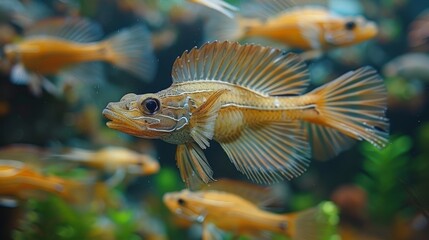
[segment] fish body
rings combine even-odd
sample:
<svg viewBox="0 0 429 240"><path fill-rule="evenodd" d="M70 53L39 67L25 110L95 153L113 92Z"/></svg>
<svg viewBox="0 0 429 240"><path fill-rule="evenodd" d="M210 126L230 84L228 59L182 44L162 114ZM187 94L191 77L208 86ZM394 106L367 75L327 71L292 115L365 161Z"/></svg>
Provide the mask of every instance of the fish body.
<svg viewBox="0 0 429 240"><path fill-rule="evenodd" d="M110 60L107 52L107 48L103 47L103 44L91 44L77 43L61 39L44 37L45 38L40 38L25 40L13 46L9 46L5 48L6 55L12 62L15 57L19 58L25 69L43 75L52 75L56 74L63 69L74 64L91 61L106 61Z"/></svg>
<svg viewBox="0 0 429 240"><path fill-rule="evenodd" d="M45 76L58 76L63 81L81 81L102 83L103 79L102 67L98 62L107 62L120 68L146 81L151 80L154 73L154 59L150 34L145 27L138 25L119 31L100 42L101 32L98 25L85 19L75 18L55 18L42 21L29 28L20 42L8 44L4 47L6 59L13 66L11 72L11 80L17 84L28 84L36 95L41 93L41 87L52 93L58 94L58 87L46 80Z"/></svg>
<svg viewBox="0 0 429 240"><path fill-rule="evenodd" d="M362 18L352 17L342 17L331 13L328 9L316 7L303 7L292 10L290 10L276 17L270 18L260 24L251 25L246 27L243 38L254 37L263 37L278 42L282 43L288 46L305 50L318 49L326 50L332 48L353 45L372 38L376 36L378 30L375 24L367 21Z"/></svg>
<svg viewBox="0 0 429 240"><path fill-rule="evenodd" d="M350 72L331 82L306 94L302 95L308 84L308 74L306 66L299 57L293 54L283 54L280 50L256 45L240 45L236 43L225 42L221 43L215 42L183 54L173 65L173 83L171 87L156 93L138 95L134 94L127 94L118 102L108 104L103 113L110 121L107 126L135 136L152 139L159 139L178 145L176 156L183 180L189 185L194 172L205 182L212 181L212 172L202 150L209 147L212 139L220 144L237 169L256 182L270 183L285 178L290 179L303 173L308 163L311 152L315 158L326 159L336 155L343 150L349 147L353 140L366 140L381 148L387 141L388 121L384 118L386 90L379 76L369 67Z"/></svg>
<svg viewBox="0 0 429 240"><path fill-rule="evenodd" d="M164 195L163 200L167 207L174 213L181 217L203 225L203 239L216 239L217 229L228 231L238 235L260 236L261 232L270 232L288 236L295 240L300 239L323 239L323 233L329 224L325 215L316 208L309 209L304 211L286 214L276 214L260 209L252 202L240 196L228 192L208 190L202 190L195 192L184 190L179 192L168 193ZM311 229L304 226L312 226Z"/></svg>
<svg viewBox="0 0 429 240"><path fill-rule="evenodd" d="M112 172L121 169L127 170L128 173L143 175L149 175L157 173L159 170L159 163L154 159L148 155L138 153L122 147L106 147L97 151L93 151L82 149L73 149L67 153L63 154L55 155L54 156L62 159L75 161L87 166L105 171Z"/></svg>
<svg viewBox="0 0 429 240"><path fill-rule="evenodd" d="M45 176L32 169L28 166L21 162L12 160L0 160L0 195L11 197L15 197L21 199L26 197L37 191L42 192L46 192L58 195L65 198L70 199L72 193L67 191L71 191L73 187L77 186L77 183L52 176Z"/></svg>
<svg viewBox="0 0 429 240"><path fill-rule="evenodd" d="M298 5L292 1L288 0L281 0L279 1L254 1L248 4L247 8L252 10L246 10L246 6L236 14L234 18L225 18L215 17L211 19L207 25L206 36L207 40L243 40L254 37L272 41L285 45L291 48L301 49L306 51L315 50L319 52L339 47L354 45L373 38L377 35L378 29L375 23L366 19L361 16L341 16L332 12L326 7L310 5Z"/></svg>

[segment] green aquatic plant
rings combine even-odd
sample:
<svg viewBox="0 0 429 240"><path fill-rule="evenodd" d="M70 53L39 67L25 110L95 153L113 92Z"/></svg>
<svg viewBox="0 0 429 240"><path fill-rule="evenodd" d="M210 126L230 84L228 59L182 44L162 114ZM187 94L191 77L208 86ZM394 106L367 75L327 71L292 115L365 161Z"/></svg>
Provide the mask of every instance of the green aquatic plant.
<svg viewBox="0 0 429 240"><path fill-rule="evenodd" d="M18 229L15 230L13 237L16 240L29 240L33 239L56 240L75 240L90 239L91 235L92 227L95 221L96 217L93 213L77 211L62 200L60 198L52 196L44 200L29 200L25 207L26 212Z"/></svg>
<svg viewBox="0 0 429 240"><path fill-rule="evenodd" d="M392 137L389 145L385 148L381 150L375 148L370 144L362 143L360 150L364 157L363 168L366 174L361 174L356 177L356 182L368 192L368 206L371 217L375 222L388 224L394 219L393 217L399 212L406 198L404 191L403 186L400 182L401 179L405 179L409 174L411 158L409 152L412 146L412 141L410 137L405 136Z"/></svg>

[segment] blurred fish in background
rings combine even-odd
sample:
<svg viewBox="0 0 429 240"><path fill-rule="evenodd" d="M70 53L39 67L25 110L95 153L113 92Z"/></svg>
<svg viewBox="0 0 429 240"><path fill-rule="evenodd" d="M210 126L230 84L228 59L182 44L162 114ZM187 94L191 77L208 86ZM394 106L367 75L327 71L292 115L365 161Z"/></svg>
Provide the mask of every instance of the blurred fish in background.
<svg viewBox="0 0 429 240"><path fill-rule="evenodd" d="M305 55L301 55L305 59L311 59L320 56L323 51L335 48L353 45L373 38L378 34L378 29L375 23L366 19L361 16L342 16L331 12L329 8L324 7L327 3L310 2L306 1L298 4L291 0L271 1L256 0L248 2L243 6L233 19L220 16L211 18L206 27L205 31L207 40L230 40L237 41L255 37L261 38L282 44L286 47L308 51ZM223 5L217 2L219 9Z"/></svg>
<svg viewBox="0 0 429 240"><path fill-rule="evenodd" d="M427 10L423 12L418 16L417 17L414 22L412 22L409 28L408 39L408 46L414 50L420 51L429 52L429 10Z"/></svg>
<svg viewBox="0 0 429 240"><path fill-rule="evenodd" d="M153 57L150 34L143 26L139 25L119 32L100 42L94 42L102 36L99 26L87 20L78 18L60 18L47 20L38 23L27 30L22 41L15 44L9 44L4 47L5 55L12 67L11 72L11 80L18 84L29 84L34 94L40 95L42 87L52 93L56 87L44 77L51 75L58 75L63 79L60 86L75 81L93 81L100 84L103 73L100 65L86 64L90 62L105 61L117 66L137 76L143 80L152 80L155 63Z"/></svg>

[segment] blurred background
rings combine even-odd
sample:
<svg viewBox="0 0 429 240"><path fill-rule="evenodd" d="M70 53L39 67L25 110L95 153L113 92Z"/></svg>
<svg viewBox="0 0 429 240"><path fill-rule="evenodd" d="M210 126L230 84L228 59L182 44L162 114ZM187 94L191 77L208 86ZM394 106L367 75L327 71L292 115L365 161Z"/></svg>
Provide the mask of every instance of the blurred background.
<svg viewBox="0 0 429 240"><path fill-rule="evenodd" d="M60 94L51 94L43 88L41 94L34 94L29 84L18 84L11 79L11 66L4 58L0 66L0 159L13 161L3 163L14 168L21 163L44 176L59 177L66 189L59 194L55 190L14 194L0 192L0 239L200 239L201 234L198 226L176 217L162 204L163 193L180 190L185 187L181 179L174 159L176 146L157 140L139 139L107 128L101 112L109 102L117 101L127 93L156 92L171 86L171 65L184 51L205 43L204 29L210 17L221 17L214 10L182 0L29 0L15 1L3 0L0 4L0 47L26 40L26 31L39 21L59 17L83 17L98 25L102 32L101 40L136 24L144 26L150 33L154 59L151 64L155 73L151 79L142 79L108 63L101 63L104 74L101 81L82 80L73 85L61 84L57 76L49 76L49 80L61 87ZM275 185L285 201L279 212L295 211L305 209L325 200L332 200L340 208L340 221L337 235L345 239L429 239L429 116L428 105L429 73L429 2L417 0L330 0L330 8L339 14L364 16L378 24L379 34L373 39L353 46L331 50L319 58L308 62L313 88L330 81L346 72L367 65L374 67L383 77L388 90L388 103L387 116L390 120L390 144L380 151L367 143L360 142L329 161L313 161L305 174L298 178ZM236 170L218 144L214 143L206 152L216 179L229 178L248 180ZM126 163L114 163L109 167L88 163L117 153L119 158L128 154L137 159L139 154L160 165L152 172L127 171ZM105 155L95 155L104 149L116 147ZM226 1L238 6L241 1ZM287 51L302 52L298 48Z"/></svg>

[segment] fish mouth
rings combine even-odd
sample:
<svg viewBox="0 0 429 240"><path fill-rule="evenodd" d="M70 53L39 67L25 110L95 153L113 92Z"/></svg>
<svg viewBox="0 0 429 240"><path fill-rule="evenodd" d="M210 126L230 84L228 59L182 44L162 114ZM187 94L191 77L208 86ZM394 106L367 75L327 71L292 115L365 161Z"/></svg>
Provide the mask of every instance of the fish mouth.
<svg viewBox="0 0 429 240"><path fill-rule="evenodd" d="M130 134L135 135L137 135L140 131L144 130L144 126L139 125L139 124L132 120L132 116L128 116L128 115L125 109L122 109L116 105L119 103L109 103L106 107L102 112L103 116L109 120L106 124L109 128Z"/></svg>

